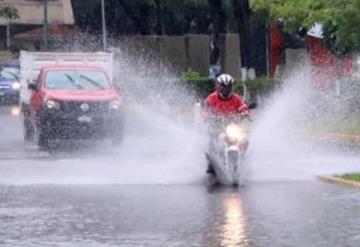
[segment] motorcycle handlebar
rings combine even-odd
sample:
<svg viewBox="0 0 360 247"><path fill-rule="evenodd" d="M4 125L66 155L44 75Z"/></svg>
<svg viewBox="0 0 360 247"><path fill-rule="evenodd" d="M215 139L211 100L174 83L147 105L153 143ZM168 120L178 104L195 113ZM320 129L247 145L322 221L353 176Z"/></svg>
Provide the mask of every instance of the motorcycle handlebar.
<svg viewBox="0 0 360 247"><path fill-rule="evenodd" d="M253 120L251 119L250 115L244 115L236 114L238 115L228 116L215 115L211 115L204 117L207 119L219 120L228 119L237 119L241 120L248 119L251 121Z"/></svg>
<svg viewBox="0 0 360 247"><path fill-rule="evenodd" d="M220 124L222 125L231 122L236 122L240 123L247 119L251 122L253 121L249 115L245 116L235 115L237 116L228 117L230 116L207 116L205 119L205 121L211 124L215 124L216 125Z"/></svg>

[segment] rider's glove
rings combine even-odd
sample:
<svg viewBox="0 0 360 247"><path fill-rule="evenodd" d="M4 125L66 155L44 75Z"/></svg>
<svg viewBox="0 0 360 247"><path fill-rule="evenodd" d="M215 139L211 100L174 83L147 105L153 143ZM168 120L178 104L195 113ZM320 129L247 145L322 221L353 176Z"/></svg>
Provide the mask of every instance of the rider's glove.
<svg viewBox="0 0 360 247"><path fill-rule="evenodd" d="M240 116L245 117L249 117L249 112L247 111L242 111L244 112L240 112Z"/></svg>

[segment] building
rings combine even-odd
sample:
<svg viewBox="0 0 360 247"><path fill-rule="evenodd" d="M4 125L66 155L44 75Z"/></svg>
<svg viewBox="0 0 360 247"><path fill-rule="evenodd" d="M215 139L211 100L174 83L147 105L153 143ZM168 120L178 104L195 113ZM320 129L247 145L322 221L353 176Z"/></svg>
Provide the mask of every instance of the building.
<svg viewBox="0 0 360 247"><path fill-rule="evenodd" d="M41 42L44 31L43 32L44 18L44 0L0 0L0 8L3 7L10 6L16 8L19 16L18 18L9 20L4 18L0 18L0 50L8 48L14 43L25 43L30 44L35 42ZM49 33L49 38L53 35L62 35L66 29L68 29L74 25L74 17L71 0L47 0L47 21L49 26L49 30L55 30L55 32L56 33ZM57 30L62 30L60 33L56 31ZM38 32L40 28L42 31ZM19 38L19 41L15 40Z"/></svg>

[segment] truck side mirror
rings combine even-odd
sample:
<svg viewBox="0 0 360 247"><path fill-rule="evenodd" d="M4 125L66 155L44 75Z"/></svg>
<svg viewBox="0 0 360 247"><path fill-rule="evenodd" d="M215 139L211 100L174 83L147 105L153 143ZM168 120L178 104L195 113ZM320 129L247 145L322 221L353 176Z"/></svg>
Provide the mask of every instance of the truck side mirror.
<svg viewBox="0 0 360 247"><path fill-rule="evenodd" d="M37 84L36 84L33 82L32 82L28 84L28 89L35 91L37 91Z"/></svg>

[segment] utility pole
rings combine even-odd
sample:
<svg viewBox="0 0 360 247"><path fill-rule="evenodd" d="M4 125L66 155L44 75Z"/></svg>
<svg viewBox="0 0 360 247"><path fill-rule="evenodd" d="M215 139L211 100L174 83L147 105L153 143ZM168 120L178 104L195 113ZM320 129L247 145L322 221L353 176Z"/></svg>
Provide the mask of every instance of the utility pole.
<svg viewBox="0 0 360 247"><path fill-rule="evenodd" d="M8 20L8 22L6 26L6 39L7 37L6 42L6 47L9 48L11 44L10 29L10 20Z"/></svg>
<svg viewBox="0 0 360 247"><path fill-rule="evenodd" d="M43 36L44 42L44 48L47 49L48 43L48 20L47 1L49 0L44 0L44 32Z"/></svg>
<svg viewBox="0 0 360 247"><path fill-rule="evenodd" d="M106 27L105 10L105 5L104 1L106 0L101 0L102 16L102 25L103 41L103 48L105 52L107 49L106 31Z"/></svg>

